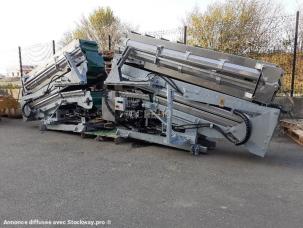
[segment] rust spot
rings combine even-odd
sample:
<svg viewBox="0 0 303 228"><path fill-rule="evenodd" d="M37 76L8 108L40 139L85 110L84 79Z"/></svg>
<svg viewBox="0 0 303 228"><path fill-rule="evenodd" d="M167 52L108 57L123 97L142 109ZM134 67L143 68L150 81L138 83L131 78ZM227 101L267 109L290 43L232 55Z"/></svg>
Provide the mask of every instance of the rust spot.
<svg viewBox="0 0 303 228"><path fill-rule="evenodd" d="M224 98L220 98L219 102L219 106L222 107L226 106L225 105L225 101Z"/></svg>

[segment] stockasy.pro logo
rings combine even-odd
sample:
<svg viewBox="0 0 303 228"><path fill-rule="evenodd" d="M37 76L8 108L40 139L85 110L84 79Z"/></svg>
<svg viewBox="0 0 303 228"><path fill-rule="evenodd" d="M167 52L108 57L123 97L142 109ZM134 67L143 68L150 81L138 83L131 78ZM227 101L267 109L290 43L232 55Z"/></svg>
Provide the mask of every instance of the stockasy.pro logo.
<svg viewBox="0 0 303 228"><path fill-rule="evenodd" d="M41 225L39 226L48 225L81 225L86 226L91 225L89 226L94 226L111 225L111 220L81 220L83 219L77 220L42 220L38 219L22 220L9 220L5 219L3 222L3 225L15 225L22 226Z"/></svg>

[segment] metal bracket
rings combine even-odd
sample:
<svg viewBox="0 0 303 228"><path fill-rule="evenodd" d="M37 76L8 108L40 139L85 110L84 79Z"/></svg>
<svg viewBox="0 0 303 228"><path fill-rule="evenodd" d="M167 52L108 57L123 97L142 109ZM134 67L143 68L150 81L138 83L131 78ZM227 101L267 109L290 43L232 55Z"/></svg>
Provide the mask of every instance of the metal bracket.
<svg viewBox="0 0 303 228"><path fill-rule="evenodd" d="M72 71L77 75L80 80L82 84L86 84L87 82L87 78L79 72L79 71L77 67L72 59L70 54L66 52L65 51L64 55L71 70Z"/></svg>
<svg viewBox="0 0 303 228"><path fill-rule="evenodd" d="M157 47L156 53L155 57L154 64L158 65L159 63L159 57L161 53L163 48L164 48L164 47L160 45L158 46Z"/></svg>

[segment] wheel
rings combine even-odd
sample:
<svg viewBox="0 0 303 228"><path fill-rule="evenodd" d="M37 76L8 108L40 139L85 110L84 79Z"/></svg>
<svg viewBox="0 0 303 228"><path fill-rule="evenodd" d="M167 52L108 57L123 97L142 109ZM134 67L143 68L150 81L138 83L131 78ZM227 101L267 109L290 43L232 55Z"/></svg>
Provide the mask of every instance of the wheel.
<svg viewBox="0 0 303 228"><path fill-rule="evenodd" d="M47 129L46 125L45 124L41 122L39 128L40 131L46 131Z"/></svg>
<svg viewBox="0 0 303 228"><path fill-rule="evenodd" d="M193 144L191 147L191 151L192 155L197 156L201 154L207 154L207 147L204 147L198 144Z"/></svg>

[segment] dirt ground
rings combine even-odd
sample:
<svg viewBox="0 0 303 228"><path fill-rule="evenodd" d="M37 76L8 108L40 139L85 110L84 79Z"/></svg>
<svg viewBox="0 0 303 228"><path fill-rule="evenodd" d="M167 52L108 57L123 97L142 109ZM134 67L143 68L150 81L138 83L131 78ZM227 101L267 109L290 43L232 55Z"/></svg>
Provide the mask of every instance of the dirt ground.
<svg viewBox="0 0 303 228"><path fill-rule="evenodd" d="M264 159L250 154L242 148L225 143L219 143L218 148L207 155L195 157L186 152L158 146L145 145L137 146L127 143L116 145L112 142L101 142L91 139L83 139L78 135L54 132L39 132L37 123L25 123L20 120L3 119L0 123L0 227L24 227L3 225L4 220L19 220L28 221L32 219L56 221L80 220L105 221L111 224L97 227L303 227L303 149L285 137L275 137L271 145L270 151ZM37 225L33 227L78 227L65 225Z"/></svg>

